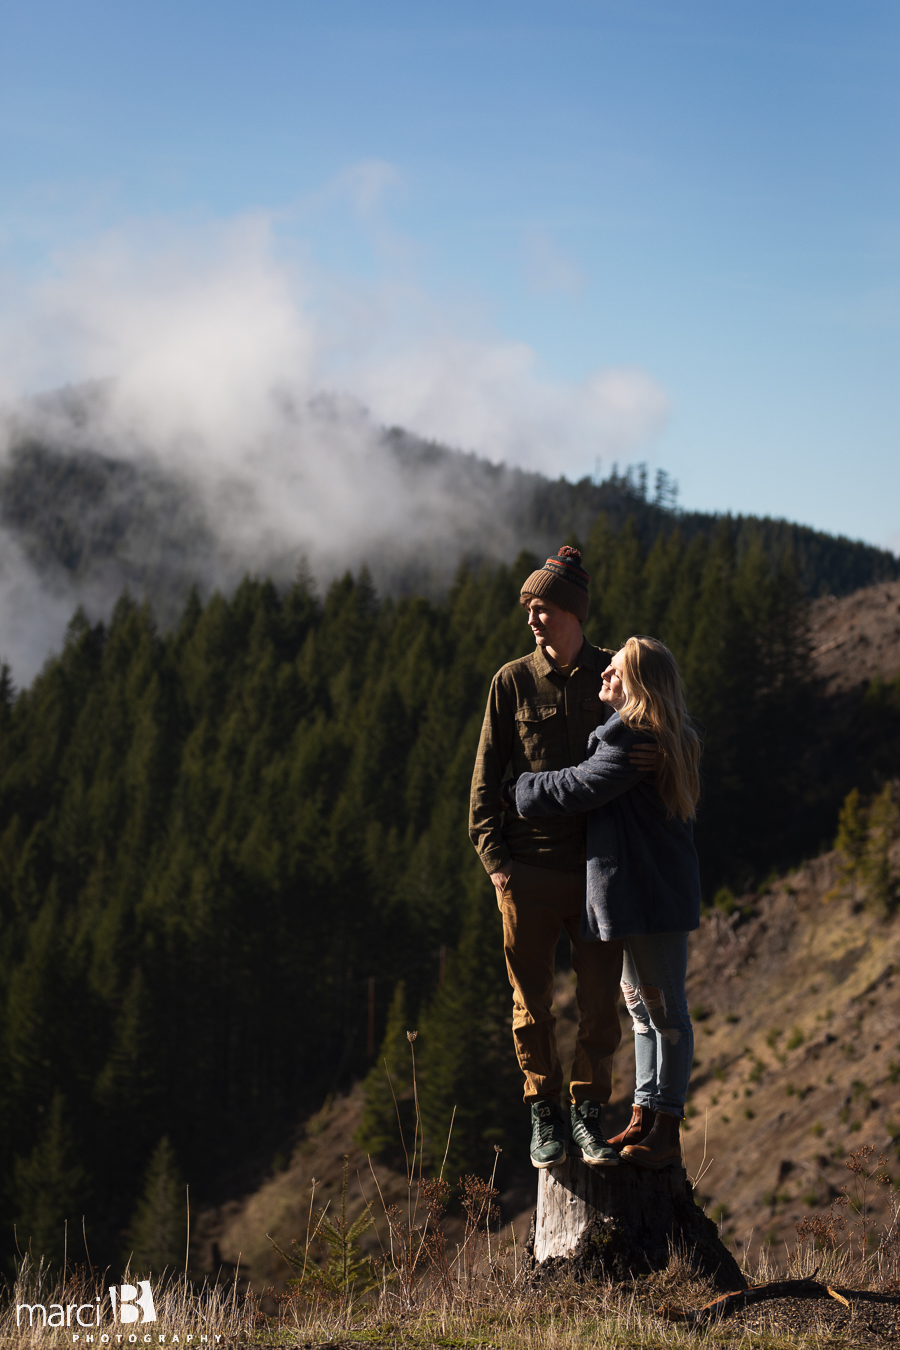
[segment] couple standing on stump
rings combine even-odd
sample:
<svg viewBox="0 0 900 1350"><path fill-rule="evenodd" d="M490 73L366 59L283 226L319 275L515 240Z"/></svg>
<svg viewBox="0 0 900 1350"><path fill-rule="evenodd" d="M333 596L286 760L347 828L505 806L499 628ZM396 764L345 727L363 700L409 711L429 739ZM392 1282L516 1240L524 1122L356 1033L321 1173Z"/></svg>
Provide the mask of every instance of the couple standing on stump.
<svg viewBox="0 0 900 1350"><path fill-rule="evenodd" d="M693 1054L693 1033L685 997L688 933L699 925L701 887L691 827L698 798L700 743L685 706L681 680L670 650L653 638L633 637L616 653L595 648L582 637L589 606L589 579L577 549L564 547L523 583L520 597L535 639L534 652L501 668L491 686L472 784L469 834L494 885L502 915L507 970L513 990L513 1035L532 1121L531 1162L538 1168L553 1167L570 1155L594 1165L617 1165L621 1159L654 1170L681 1161L680 1133ZM555 953L562 926L571 941L579 1017L568 1112L561 1103L563 1080L552 1015ZM620 1039L618 1000L620 983L635 1031L636 1088L631 1122L620 1135L605 1138L601 1112L611 1096L613 1056Z"/></svg>

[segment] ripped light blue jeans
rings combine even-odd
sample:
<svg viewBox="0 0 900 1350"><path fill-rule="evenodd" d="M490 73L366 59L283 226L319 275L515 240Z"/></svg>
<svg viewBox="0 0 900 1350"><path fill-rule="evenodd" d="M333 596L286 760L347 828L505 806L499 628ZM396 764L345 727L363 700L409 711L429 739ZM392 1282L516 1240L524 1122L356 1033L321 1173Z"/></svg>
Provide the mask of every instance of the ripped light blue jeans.
<svg viewBox="0 0 900 1350"><path fill-rule="evenodd" d="M693 1056L693 1031L686 1001L685 985L687 964L688 933L675 932L629 936L624 941L623 973L621 983L626 1004L632 1017L635 1038L636 1085L634 1099L635 1104L683 1118Z"/></svg>

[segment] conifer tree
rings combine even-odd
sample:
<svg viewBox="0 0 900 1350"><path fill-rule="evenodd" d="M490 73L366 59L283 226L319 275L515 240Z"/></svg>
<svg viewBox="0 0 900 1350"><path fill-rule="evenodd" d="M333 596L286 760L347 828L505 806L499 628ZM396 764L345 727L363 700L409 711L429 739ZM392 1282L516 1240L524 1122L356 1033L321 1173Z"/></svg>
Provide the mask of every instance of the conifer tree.
<svg viewBox="0 0 900 1350"><path fill-rule="evenodd" d="M13 1207L20 1250L29 1250L35 1263L42 1257L57 1268L63 1262L67 1230L70 1238L79 1232L90 1192L89 1178L78 1160L73 1136L68 1123L66 1101L62 1093L55 1093L46 1116L46 1123L30 1153L15 1160L13 1168Z"/></svg>
<svg viewBox="0 0 900 1350"><path fill-rule="evenodd" d="M602 646L618 649L634 632L643 630L642 620L645 552L633 518L629 518L616 537L613 551L606 568L606 580L603 599L604 630L602 634Z"/></svg>
<svg viewBox="0 0 900 1350"><path fill-rule="evenodd" d="M438 989L420 1020L420 1037L417 1043L419 1071L418 1089L427 1156L436 1170L448 1149L445 1178L453 1180L463 1171L483 1172L493 1165L493 1145L510 1147L528 1123L522 1101L522 1081L514 1053L511 1029L511 996L503 959L502 927L494 896L482 881L472 886L460 943L448 960L444 985Z"/></svg>
<svg viewBox="0 0 900 1350"><path fill-rule="evenodd" d="M685 552L683 538L678 529L668 536L660 534L651 548L644 565L642 610L640 618L640 629L648 634L661 636L663 632L681 571Z"/></svg>
<svg viewBox="0 0 900 1350"><path fill-rule="evenodd" d="M145 1176L144 1190L134 1213L123 1258L133 1275L149 1275L152 1271L158 1278L164 1269L184 1265L187 1215L185 1183L178 1169L175 1155L168 1138L164 1136L159 1142L151 1157Z"/></svg>
<svg viewBox="0 0 900 1350"><path fill-rule="evenodd" d="M357 1145L367 1151L398 1163L406 1156L412 1157L416 1125L413 1092L412 1057L407 1032L411 1030L407 1013L404 981L398 981L389 1008L384 1038L375 1062L363 1082L364 1104L360 1124L355 1137Z"/></svg>
<svg viewBox="0 0 900 1350"><path fill-rule="evenodd" d="M10 711L15 697L15 690L10 667L5 661L0 661L0 731L6 732L10 725L11 721Z"/></svg>
<svg viewBox="0 0 900 1350"><path fill-rule="evenodd" d="M124 1177L133 1171L136 1159L144 1157L158 1125L155 1073L157 1058L149 1026L148 989L143 973L139 968L131 978L113 1014L111 1047L94 1085L94 1099L104 1120L110 1125L109 1138L102 1143L106 1161Z"/></svg>
<svg viewBox="0 0 900 1350"><path fill-rule="evenodd" d="M651 634L659 637L670 647L684 671L696 621L697 608L710 549L709 539L702 535L697 537L681 552L665 605L654 611L657 627L650 630ZM652 577L649 583L652 589Z"/></svg>

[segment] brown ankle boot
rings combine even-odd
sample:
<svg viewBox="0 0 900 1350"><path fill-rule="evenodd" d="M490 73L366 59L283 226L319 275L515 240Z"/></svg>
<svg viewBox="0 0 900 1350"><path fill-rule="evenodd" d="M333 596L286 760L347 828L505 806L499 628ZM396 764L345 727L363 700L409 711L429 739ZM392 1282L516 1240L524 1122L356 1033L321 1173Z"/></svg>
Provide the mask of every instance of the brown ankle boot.
<svg viewBox="0 0 900 1350"><path fill-rule="evenodd" d="M643 1141L651 1130L655 1117L655 1113L644 1107L634 1103L631 1119L626 1129L606 1142L619 1153L627 1145Z"/></svg>
<svg viewBox="0 0 900 1350"><path fill-rule="evenodd" d="M681 1165L680 1118L661 1112L657 1112L652 1128L642 1142L627 1145L623 1150L621 1155L623 1159L644 1168L658 1170L671 1165Z"/></svg>

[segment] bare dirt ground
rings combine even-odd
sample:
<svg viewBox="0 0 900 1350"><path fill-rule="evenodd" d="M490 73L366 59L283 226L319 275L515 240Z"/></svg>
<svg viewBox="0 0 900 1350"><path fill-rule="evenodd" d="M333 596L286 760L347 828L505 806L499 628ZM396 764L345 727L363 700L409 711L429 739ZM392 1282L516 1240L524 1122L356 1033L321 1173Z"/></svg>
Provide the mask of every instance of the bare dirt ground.
<svg viewBox="0 0 900 1350"><path fill-rule="evenodd" d="M892 679L900 672L900 580L866 588L842 598L826 597L815 601L811 607L810 621L814 664L825 685L826 693L833 695L846 693L875 678Z"/></svg>

